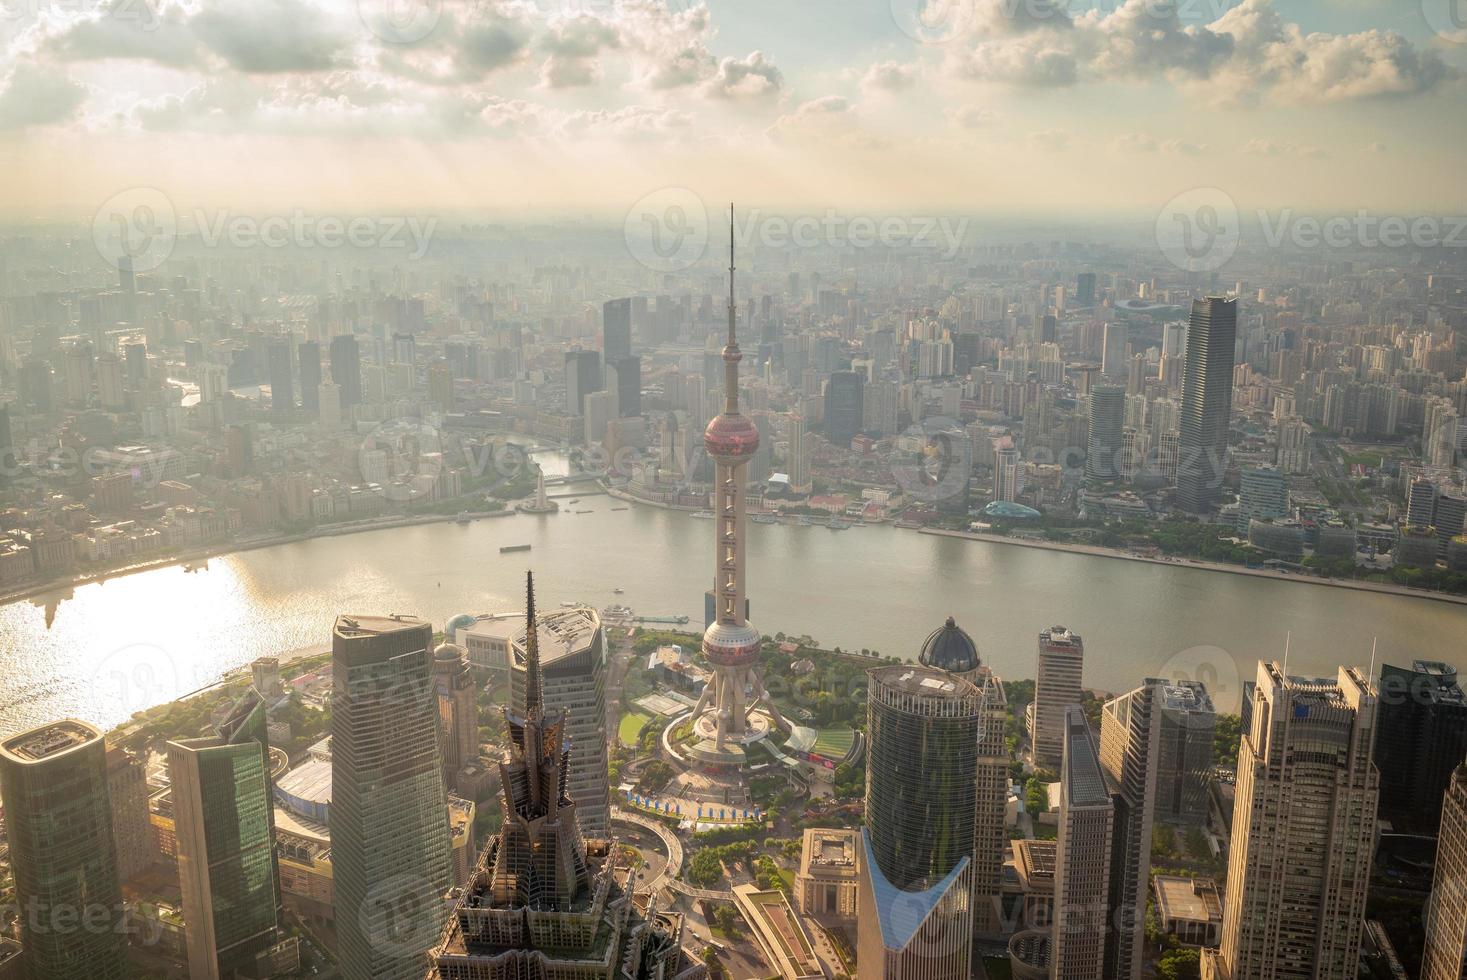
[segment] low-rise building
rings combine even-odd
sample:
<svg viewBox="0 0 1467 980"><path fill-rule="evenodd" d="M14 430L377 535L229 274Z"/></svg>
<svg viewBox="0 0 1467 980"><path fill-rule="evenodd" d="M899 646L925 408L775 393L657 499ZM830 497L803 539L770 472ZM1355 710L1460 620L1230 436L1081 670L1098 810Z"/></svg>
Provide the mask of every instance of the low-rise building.
<svg viewBox="0 0 1467 980"><path fill-rule="evenodd" d="M795 881L795 896L801 913L822 919L855 920L857 911L858 875L858 831L851 829L806 828L803 835L800 869Z"/></svg>
<svg viewBox="0 0 1467 980"><path fill-rule="evenodd" d="M1183 944L1201 946L1217 946L1222 922L1222 904L1215 881L1209 877L1189 877L1157 874L1153 877L1152 884L1157 919L1163 931L1176 937Z"/></svg>

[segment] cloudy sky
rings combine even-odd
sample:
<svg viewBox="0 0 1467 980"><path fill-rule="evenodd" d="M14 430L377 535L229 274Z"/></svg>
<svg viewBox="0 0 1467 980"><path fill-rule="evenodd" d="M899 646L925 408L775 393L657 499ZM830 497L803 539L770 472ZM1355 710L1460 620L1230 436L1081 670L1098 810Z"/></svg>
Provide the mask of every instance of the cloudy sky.
<svg viewBox="0 0 1467 980"><path fill-rule="evenodd" d="M1144 214L1188 187L1221 186L1243 206L1462 213L1467 204L1467 32L1448 16L1452 0L1100 0L855 0L0 0L0 38L6 50L0 84L0 209L19 217L82 215L126 187L160 187L181 207L423 208L616 215L657 187L689 186L713 202L735 198L773 208L945 208L1053 218Z"/></svg>

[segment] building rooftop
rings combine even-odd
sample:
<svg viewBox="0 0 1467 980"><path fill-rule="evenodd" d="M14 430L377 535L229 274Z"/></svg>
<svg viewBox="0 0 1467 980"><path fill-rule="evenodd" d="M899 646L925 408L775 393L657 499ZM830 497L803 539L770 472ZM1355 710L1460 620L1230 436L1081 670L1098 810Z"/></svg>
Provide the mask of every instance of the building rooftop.
<svg viewBox="0 0 1467 980"><path fill-rule="evenodd" d="M1203 923L1220 923L1222 918L1222 906L1215 881L1209 877L1190 877L1166 875L1154 875L1152 884L1157 904L1158 917L1164 921L1178 919Z"/></svg>
<svg viewBox="0 0 1467 980"><path fill-rule="evenodd" d="M919 652L918 660L921 664L961 674L976 670L981 662L976 645L969 634L957 625L954 618L949 616L943 625L928 635Z"/></svg>
<svg viewBox="0 0 1467 980"><path fill-rule="evenodd" d="M1055 625L1041 632L1039 636L1041 643L1051 648L1083 647L1082 637L1061 625Z"/></svg>
<svg viewBox="0 0 1467 980"><path fill-rule="evenodd" d="M589 607L576 606L537 614L537 632L541 666L548 668L560 660L584 652L594 644L600 633L601 623L599 612ZM521 621L511 641L516 665L524 664L526 629Z"/></svg>
<svg viewBox="0 0 1467 980"><path fill-rule="evenodd" d="M344 638L389 634L406 630L416 630L428 625L425 621L413 616L403 615L380 616L374 615L339 615L335 621L334 634Z"/></svg>
<svg viewBox="0 0 1467 980"><path fill-rule="evenodd" d="M801 874L813 873L825 877L855 877L858 840L858 831L851 829L819 828L807 828L804 832Z"/></svg>
<svg viewBox="0 0 1467 980"><path fill-rule="evenodd" d="M73 719L67 719L39 727L12 737L0 744L0 752L23 764L35 764L65 754L102 738L101 732L88 723Z"/></svg>
<svg viewBox="0 0 1467 980"><path fill-rule="evenodd" d="M1081 708L1073 705L1066 710L1065 725L1066 748L1064 754L1063 793L1071 806L1095 806L1111 803L1111 797L1100 765L1095 739Z"/></svg>
<svg viewBox="0 0 1467 980"><path fill-rule="evenodd" d="M872 679L886 687L912 694L935 699L953 699L975 696L979 693L972 683L942 670L922 665L908 663L875 668L869 672Z"/></svg>
<svg viewBox="0 0 1467 980"><path fill-rule="evenodd" d="M275 785L277 793L290 799L326 805L331 803L332 775L332 762L328 759L312 757L305 762L292 769L279 779Z"/></svg>

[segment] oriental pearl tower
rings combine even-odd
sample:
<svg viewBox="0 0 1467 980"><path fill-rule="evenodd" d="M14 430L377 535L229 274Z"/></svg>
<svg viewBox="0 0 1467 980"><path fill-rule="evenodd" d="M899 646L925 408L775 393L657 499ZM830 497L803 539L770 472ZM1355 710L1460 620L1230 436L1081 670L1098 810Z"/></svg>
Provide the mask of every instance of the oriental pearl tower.
<svg viewBox="0 0 1467 980"><path fill-rule="evenodd" d="M747 743L767 734L767 722L752 713L759 701L779 726L785 724L771 701L756 670L761 644L761 633L745 619L746 480L748 463L758 449L759 431L753 421L739 412L738 378L741 353L736 337L737 316L734 295L734 214L730 204L730 282L727 343L723 350L726 401L724 411L710 422L705 433L705 447L715 463L714 491L715 541L714 583L715 617L703 636L702 651L714 670L713 683L705 689L693 713L695 730L704 741L700 755L707 761L735 761ZM746 689L752 690L754 698L746 701ZM713 752L706 751L708 741L713 742Z"/></svg>

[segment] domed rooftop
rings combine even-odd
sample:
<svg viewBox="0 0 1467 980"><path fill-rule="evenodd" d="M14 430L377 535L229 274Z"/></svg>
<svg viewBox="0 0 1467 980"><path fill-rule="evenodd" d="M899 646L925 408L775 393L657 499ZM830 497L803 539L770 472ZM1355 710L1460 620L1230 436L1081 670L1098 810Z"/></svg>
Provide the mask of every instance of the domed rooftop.
<svg viewBox="0 0 1467 980"><path fill-rule="evenodd" d="M757 449L759 441L759 431L752 419L741 414L723 413L711 420L705 431L705 446L710 455L717 457L748 457L753 455Z"/></svg>
<svg viewBox="0 0 1467 980"><path fill-rule="evenodd" d="M461 659L465 654L464 648L454 643L445 642L436 647L434 651L434 656L435 660L444 661L455 661Z"/></svg>
<svg viewBox="0 0 1467 980"><path fill-rule="evenodd" d="M977 669L981 663L976 645L970 636L962 628L958 627L953 617L949 616L943 626L933 631L923 643L918 660L924 665L961 674Z"/></svg>
<svg viewBox="0 0 1467 980"><path fill-rule="evenodd" d="M451 636L457 629L472 625L476 621L476 617L472 614L464 613L452 617L445 625L445 633Z"/></svg>

